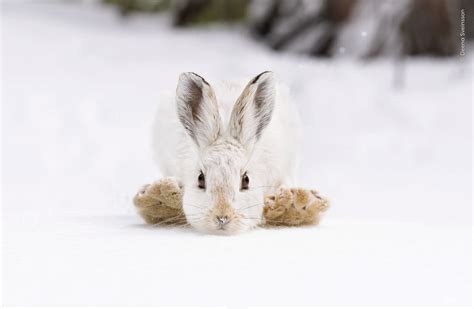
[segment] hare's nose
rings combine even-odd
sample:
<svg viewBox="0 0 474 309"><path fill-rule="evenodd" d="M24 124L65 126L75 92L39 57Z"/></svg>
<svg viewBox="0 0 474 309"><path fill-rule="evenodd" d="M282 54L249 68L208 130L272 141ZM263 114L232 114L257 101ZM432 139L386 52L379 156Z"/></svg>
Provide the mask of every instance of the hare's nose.
<svg viewBox="0 0 474 309"><path fill-rule="evenodd" d="M230 221L228 217L229 216L217 216L216 218L217 222L220 226L224 226L225 225Z"/></svg>

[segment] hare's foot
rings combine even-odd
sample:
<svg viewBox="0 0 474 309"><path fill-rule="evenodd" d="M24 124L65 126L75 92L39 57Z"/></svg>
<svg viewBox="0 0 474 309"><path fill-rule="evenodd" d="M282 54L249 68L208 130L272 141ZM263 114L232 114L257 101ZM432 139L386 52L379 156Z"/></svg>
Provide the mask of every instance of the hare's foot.
<svg viewBox="0 0 474 309"><path fill-rule="evenodd" d="M289 188L281 187L274 193L276 194L265 197L264 216L266 225L275 225L292 226L318 224L322 213L323 213L329 208L329 202L318 194L316 190L309 190L298 188Z"/></svg>
<svg viewBox="0 0 474 309"><path fill-rule="evenodd" d="M183 190L176 179L169 177L144 186L134 197L133 201L139 213L148 224L185 224L186 220L182 208L182 200Z"/></svg>

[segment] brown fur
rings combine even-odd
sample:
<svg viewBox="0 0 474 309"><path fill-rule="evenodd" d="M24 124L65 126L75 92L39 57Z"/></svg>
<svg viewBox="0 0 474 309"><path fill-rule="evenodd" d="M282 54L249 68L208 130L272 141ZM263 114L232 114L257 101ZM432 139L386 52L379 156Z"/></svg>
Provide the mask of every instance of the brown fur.
<svg viewBox="0 0 474 309"><path fill-rule="evenodd" d="M271 226L289 226L316 225L319 223L321 216L329 207L329 202L318 194L316 190L308 190L300 188L289 188L281 187L272 195L266 196L264 200L265 205L263 211L264 221L264 225ZM139 213L148 224L187 224L182 208L182 202L183 188L178 184L174 178L163 178L161 180L146 186L136 194L133 201ZM222 207L227 209L229 207L223 203Z"/></svg>
<svg viewBox="0 0 474 309"><path fill-rule="evenodd" d="M163 179L142 188L134 197L133 201L139 213L147 224L186 224L187 222L182 209L182 189L176 181L172 178L163 178Z"/></svg>
<svg viewBox="0 0 474 309"><path fill-rule="evenodd" d="M314 190L309 190L298 188L288 188L280 187L274 195L268 196L265 199L264 216L266 225L300 226L301 225L314 225L318 224L321 216L329 207L329 202L323 198Z"/></svg>
<svg viewBox="0 0 474 309"><path fill-rule="evenodd" d="M225 195L222 191L222 188L216 188L216 190L214 193L217 197L217 202L215 206L216 207L213 207L211 211L212 217L225 217L229 219L231 221L236 217L236 213L229 202L226 200Z"/></svg>

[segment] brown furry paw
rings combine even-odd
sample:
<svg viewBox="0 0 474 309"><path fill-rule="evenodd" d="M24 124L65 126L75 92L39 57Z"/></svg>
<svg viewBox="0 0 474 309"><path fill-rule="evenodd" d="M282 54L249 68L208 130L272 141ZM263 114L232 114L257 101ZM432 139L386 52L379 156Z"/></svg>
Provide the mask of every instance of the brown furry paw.
<svg viewBox="0 0 474 309"><path fill-rule="evenodd" d="M266 225L275 225L292 226L318 224L322 213L323 213L329 208L329 202L318 194L316 190L307 190L299 188L288 188L280 187L275 193L275 195L265 197L264 216Z"/></svg>
<svg viewBox="0 0 474 309"><path fill-rule="evenodd" d="M134 197L133 201L139 213L148 224L185 224L186 220L182 208L182 198L183 190L179 183L174 178L168 177L144 186Z"/></svg>

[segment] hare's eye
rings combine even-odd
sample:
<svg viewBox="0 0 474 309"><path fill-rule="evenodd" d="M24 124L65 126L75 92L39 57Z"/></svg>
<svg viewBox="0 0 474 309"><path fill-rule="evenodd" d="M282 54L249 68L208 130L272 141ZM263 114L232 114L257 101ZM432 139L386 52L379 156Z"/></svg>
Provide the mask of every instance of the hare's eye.
<svg viewBox="0 0 474 309"><path fill-rule="evenodd" d="M249 187L249 178L247 174L248 173L244 173L243 177L242 175L241 186L241 190L247 190Z"/></svg>
<svg viewBox="0 0 474 309"><path fill-rule="evenodd" d="M201 172L203 171L201 171L198 177L198 187L202 189L205 189L206 187L205 181L205 177L203 173Z"/></svg>

